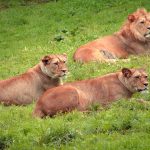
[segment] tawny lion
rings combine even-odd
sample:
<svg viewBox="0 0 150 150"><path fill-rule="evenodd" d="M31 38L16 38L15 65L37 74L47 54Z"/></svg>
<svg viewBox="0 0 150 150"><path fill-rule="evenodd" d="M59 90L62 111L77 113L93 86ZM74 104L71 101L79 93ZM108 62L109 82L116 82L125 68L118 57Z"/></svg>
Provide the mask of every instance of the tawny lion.
<svg viewBox="0 0 150 150"><path fill-rule="evenodd" d="M126 58L129 56L127 55L136 54L141 54L146 52L150 52L150 13L149 13L144 9L138 9L137 11L132 14L129 15L127 20L119 32L115 33L112 35L101 38L88 43L82 46L77 49L74 55L74 60L77 61L84 63L92 61L105 61L107 62L116 60L118 58Z"/></svg>
<svg viewBox="0 0 150 150"><path fill-rule="evenodd" d="M52 116L58 113L59 112L67 112L71 111L75 109L82 111L86 111L91 104L96 102L102 105L106 105L112 102L122 98L127 98L131 97L133 93L138 92L140 92L148 89L148 85L147 74L143 69L129 69L125 68L120 72L108 74L104 76L86 80L73 82L72 83L68 83L64 85L47 90L40 98L37 102L36 105L33 115L41 118L45 116Z"/></svg>
<svg viewBox="0 0 150 150"><path fill-rule="evenodd" d="M0 83L0 103L2 103L5 105L12 105L10 104L19 105L26 105L32 103L33 100L37 100L47 89L57 86L61 84L62 77L66 76L68 70L65 62L67 58L65 54L61 55L50 55L46 56L41 60L39 64L30 69L25 73L16 77L11 78L6 80L1 80Z"/></svg>

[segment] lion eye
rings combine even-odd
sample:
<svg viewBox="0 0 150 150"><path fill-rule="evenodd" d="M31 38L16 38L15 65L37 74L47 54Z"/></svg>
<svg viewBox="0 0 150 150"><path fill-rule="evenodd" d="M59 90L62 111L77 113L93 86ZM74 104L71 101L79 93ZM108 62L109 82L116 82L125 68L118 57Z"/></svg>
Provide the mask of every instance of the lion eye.
<svg viewBox="0 0 150 150"><path fill-rule="evenodd" d="M145 76L145 78L148 78L148 76Z"/></svg>
<svg viewBox="0 0 150 150"><path fill-rule="evenodd" d="M141 24L145 24L144 23L143 19L142 21L140 21Z"/></svg>
<svg viewBox="0 0 150 150"><path fill-rule="evenodd" d="M135 76L136 79L139 79L141 77L139 76Z"/></svg>
<svg viewBox="0 0 150 150"><path fill-rule="evenodd" d="M53 63L56 65L58 65L58 62Z"/></svg>

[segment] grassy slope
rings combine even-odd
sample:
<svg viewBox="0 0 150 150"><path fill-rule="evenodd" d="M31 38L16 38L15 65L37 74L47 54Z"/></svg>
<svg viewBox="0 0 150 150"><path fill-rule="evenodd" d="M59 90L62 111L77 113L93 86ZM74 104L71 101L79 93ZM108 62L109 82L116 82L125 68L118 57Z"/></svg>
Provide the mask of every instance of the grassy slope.
<svg viewBox="0 0 150 150"><path fill-rule="evenodd" d="M149 56L132 57L130 62L124 62L120 61L116 64L97 64L93 63L85 65L82 65L72 62L72 56L76 48L80 45L104 35L113 33L118 30L128 14L136 10L137 8L144 7L150 11L150 4L149 0L113 0L115 1L109 0L61 0L57 2L53 1L48 3L38 4L34 3L22 6L24 0L6 0L8 1L0 0L0 4L9 5L9 9L3 9L0 13L0 79L4 79L21 73L38 62L43 55L51 53L61 53L66 52L68 55L68 64L70 71L67 81L71 81L89 78L115 71L123 67L135 67L146 66L148 69L150 65L150 60ZM136 99L141 97L149 101L149 95L135 94L132 102L123 101L123 100L114 104L108 109L97 112L95 111L89 114L83 114L76 111L62 116L58 116L52 119L50 118L44 120L38 119L33 119L31 115L34 104L26 107L17 107L13 106L9 107L0 106L0 148L12 149L16 150L17 149L49 149L61 147L61 149L103 149L149 149L150 145L150 119L149 106L144 106L135 102ZM54 39L59 39L60 37L64 39L60 42ZM150 75L150 70L147 69L147 70Z"/></svg>

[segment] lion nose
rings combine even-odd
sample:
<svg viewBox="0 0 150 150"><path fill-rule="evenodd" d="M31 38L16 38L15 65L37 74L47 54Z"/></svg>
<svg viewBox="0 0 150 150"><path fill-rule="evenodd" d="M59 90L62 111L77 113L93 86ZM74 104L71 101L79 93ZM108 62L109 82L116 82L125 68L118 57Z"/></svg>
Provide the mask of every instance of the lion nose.
<svg viewBox="0 0 150 150"><path fill-rule="evenodd" d="M67 69L62 69L61 71L64 73L68 72L67 71Z"/></svg>
<svg viewBox="0 0 150 150"><path fill-rule="evenodd" d="M144 83L145 86L148 86L148 83Z"/></svg>

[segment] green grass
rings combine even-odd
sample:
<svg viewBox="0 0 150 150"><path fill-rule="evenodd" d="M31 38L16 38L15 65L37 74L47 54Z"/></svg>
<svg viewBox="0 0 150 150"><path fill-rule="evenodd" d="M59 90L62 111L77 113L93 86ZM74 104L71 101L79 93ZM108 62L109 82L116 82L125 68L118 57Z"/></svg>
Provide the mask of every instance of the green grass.
<svg viewBox="0 0 150 150"><path fill-rule="evenodd" d="M123 67L146 67L149 75L150 75L150 58L148 55L140 56L130 56L131 62L122 62L121 60L115 64L111 64L101 63L102 64L92 63L84 65L73 63L72 56L77 47L89 41L108 34L111 34L119 29L128 15L138 8L144 7L150 11L150 4L149 0L94 0L51 0L45 3L39 3L35 0L0 0L0 79L4 79L24 72L29 68L38 63L41 57L47 54L56 53L68 53L68 64L70 73L66 82L90 78L98 76L121 69ZM34 104L26 107L20 107L14 106L8 107L0 106L0 149L21 150L65 149L72 149L76 150L81 149L94 150L102 150L106 149L117 150L132 149L145 150L149 150L150 144L150 106L146 104L146 106L136 102L137 99L142 98L146 100L150 100L150 94L135 94L131 101L122 100L115 103L106 109L100 108L99 112L95 110L97 107L93 108L91 113L86 114L75 111L64 115L59 115L55 118L39 119L32 118L32 111L34 107Z"/></svg>

